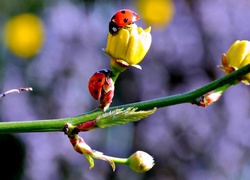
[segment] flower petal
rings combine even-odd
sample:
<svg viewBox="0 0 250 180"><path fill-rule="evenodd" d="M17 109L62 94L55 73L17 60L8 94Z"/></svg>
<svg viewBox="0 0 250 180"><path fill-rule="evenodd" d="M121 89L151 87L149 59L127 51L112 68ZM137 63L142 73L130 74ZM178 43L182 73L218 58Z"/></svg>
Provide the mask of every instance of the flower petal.
<svg viewBox="0 0 250 180"><path fill-rule="evenodd" d="M248 41L244 41L246 40L241 41L237 40L238 41L235 41L226 54L227 54L228 63L232 66L237 67L239 67L240 64L248 53L250 52L250 42Z"/></svg>
<svg viewBox="0 0 250 180"><path fill-rule="evenodd" d="M112 38L115 38L117 43L116 44L116 48L115 46L116 51L115 51L114 55L116 59L122 59L126 58L122 55L125 54L122 52L126 52L129 40L129 31L126 29L121 29L117 35Z"/></svg>

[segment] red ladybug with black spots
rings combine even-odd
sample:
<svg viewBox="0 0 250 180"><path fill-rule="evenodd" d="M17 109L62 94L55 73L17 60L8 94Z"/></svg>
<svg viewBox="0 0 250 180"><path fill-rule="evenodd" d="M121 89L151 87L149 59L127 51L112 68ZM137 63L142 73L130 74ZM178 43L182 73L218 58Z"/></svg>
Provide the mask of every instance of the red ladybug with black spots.
<svg viewBox="0 0 250 180"><path fill-rule="evenodd" d="M101 70L95 73L90 79L88 85L89 91L92 97L97 100L100 99L101 96L103 92L104 89L105 91L105 87L109 85L108 84L111 74L111 70L107 69L101 69Z"/></svg>
<svg viewBox="0 0 250 180"><path fill-rule="evenodd" d="M118 11L112 16L112 17L109 23L109 32L113 35L115 35L121 28L131 24L140 19L139 15L133 11L128 9L122 9Z"/></svg>

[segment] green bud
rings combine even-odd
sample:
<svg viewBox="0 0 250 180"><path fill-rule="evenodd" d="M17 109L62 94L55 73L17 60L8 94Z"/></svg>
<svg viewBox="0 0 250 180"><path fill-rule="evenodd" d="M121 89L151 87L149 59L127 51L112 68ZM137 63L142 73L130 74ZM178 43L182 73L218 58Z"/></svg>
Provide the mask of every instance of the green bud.
<svg viewBox="0 0 250 180"><path fill-rule="evenodd" d="M141 173L143 173L151 169L154 165L154 160L152 156L145 152L141 151L138 151L136 152L132 155L129 157L128 162L128 166L133 170L136 172Z"/></svg>

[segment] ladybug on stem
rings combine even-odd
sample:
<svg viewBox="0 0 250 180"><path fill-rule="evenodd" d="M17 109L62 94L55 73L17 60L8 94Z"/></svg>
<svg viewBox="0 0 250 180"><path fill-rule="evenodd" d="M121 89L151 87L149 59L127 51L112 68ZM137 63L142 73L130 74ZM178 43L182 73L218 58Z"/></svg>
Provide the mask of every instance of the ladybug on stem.
<svg viewBox="0 0 250 180"><path fill-rule="evenodd" d="M108 81L111 75L111 70L107 69L101 69L101 70L95 73L90 79L88 85L89 91L92 97L97 100L100 99L100 98L102 94L103 88L105 88L105 85Z"/></svg>
<svg viewBox="0 0 250 180"><path fill-rule="evenodd" d="M100 99L100 103L98 107L102 109L105 112L110 105L112 101L114 95L114 91L115 87L114 88L114 83L111 77L112 74L111 70L107 69L101 69L101 70L95 73L90 79L88 85L89 91L92 97L97 100Z"/></svg>
<svg viewBox="0 0 250 180"><path fill-rule="evenodd" d="M140 19L139 15L133 11L128 9L121 9L114 14L109 23L109 32L113 35L115 35L121 28L131 24Z"/></svg>

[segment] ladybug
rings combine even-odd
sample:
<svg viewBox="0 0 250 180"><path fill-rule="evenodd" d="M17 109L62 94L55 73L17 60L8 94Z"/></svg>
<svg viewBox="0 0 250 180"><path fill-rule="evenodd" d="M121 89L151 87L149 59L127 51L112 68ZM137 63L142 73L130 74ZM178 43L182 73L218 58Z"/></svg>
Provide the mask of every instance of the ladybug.
<svg viewBox="0 0 250 180"><path fill-rule="evenodd" d="M121 28L131 24L140 19L139 15L133 11L128 9L121 9L114 14L109 23L109 32L113 35L115 35Z"/></svg>
<svg viewBox="0 0 250 180"><path fill-rule="evenodd" d="M92 97L97 100L101 97L103 91L104 85L105 87L107 83L110 78L111 74L111 70L107 69L101 69L101 70L95 73L90 79L88 85L89 91Z"/></svg>

